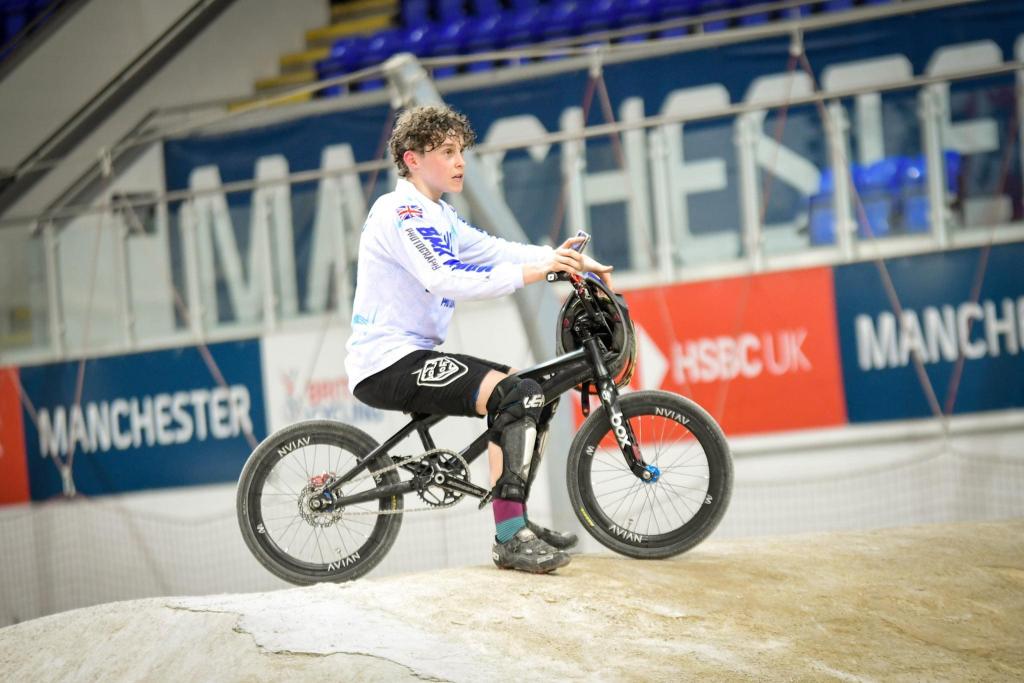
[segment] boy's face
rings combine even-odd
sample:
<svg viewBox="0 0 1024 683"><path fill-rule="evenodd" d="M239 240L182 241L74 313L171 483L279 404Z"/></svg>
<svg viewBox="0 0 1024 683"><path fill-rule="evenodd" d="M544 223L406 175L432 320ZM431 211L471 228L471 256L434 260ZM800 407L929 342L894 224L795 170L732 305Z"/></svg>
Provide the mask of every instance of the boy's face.
<svg viewBox="0 0 1024 683"><path fill-rule="evenodd" d="M461 192L463 184L464 160L462 156L462 139L449 137L438 146L422 154L410 150L405 153L404 159L410 171L409 179L421 192L435 201L439 200L443 192Z"/></svg>

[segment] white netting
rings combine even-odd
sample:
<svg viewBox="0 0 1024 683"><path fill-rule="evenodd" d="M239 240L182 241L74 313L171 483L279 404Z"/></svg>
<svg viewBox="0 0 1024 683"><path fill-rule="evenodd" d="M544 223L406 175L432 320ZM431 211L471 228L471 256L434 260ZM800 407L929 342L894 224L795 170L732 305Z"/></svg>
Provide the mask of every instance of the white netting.
<svg viewBox="0 0 1024 683"><path fill-rule="evenodd" d="M258 591L287 586L257 564L244 545L236 522L233 485L181 492L156 492L119 498L63 500L0 511L0 535L5 549L0 555L0 626L51 613L109 601L155 596ZM1002 435L847 448L789 456L738 457L733 498L717 537L735 537L898 526L912 524L1024 517L1024 431ZM396 546L371 576L489 563L493 523L489 509L479 512L471 500L447 511L405 514ZM566 521L568 504L563 488L552 487L553 511L544 495L538 495L532 508L538 519ZM565 461L550 454L537 493L545 490ZM583 534L582 551L603 551L603 547ZM478 461L473 468L476 481L484 463Z"/></svg>

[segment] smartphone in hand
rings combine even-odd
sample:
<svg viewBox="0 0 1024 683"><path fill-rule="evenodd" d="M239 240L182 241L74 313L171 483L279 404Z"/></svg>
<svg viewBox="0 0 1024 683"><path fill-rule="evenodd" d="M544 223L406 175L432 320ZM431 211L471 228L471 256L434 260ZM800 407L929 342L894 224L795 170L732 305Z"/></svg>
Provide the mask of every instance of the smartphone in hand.
<svg viewBox="0 0 1024 683"><path fill-rule="evenodd" d="M582 238L571 248L574 250L582 253L588 245L591 238L591 236L587 231L579 230L575 237Z"/></svg>

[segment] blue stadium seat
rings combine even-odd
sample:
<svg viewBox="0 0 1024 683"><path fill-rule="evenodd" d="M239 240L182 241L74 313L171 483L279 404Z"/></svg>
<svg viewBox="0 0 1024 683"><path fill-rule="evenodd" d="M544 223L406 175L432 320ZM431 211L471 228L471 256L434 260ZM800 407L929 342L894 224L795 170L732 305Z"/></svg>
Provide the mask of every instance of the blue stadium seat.
<svg viewBox="0 0 1024 683"><path fill-rule="evenodd" d="M836 242L835 227L835 212L833 199L834 191L834 177L831 167L822 172L818 193L809 199L809 234L810 244L815 246L832 244Z"/></svg>
<svg viewBox="0 0 1024 683"><path fill-rule="evenodd" d="M417 56L425 56L429 54L434 32L434 27L429 24L421 24L421 25L405 29L401 35L401 44L397 51L400 52L409 52Z"/></svg>
<svg viewBox="0 0 1024 683"><path fill-rule="evenodd" d="M701 13L705 15L732 10L736 8L736 0L704 0L701 4ZM703 27L705 32L712 32L726 30L730 26L731 19L717 19L710 21L704 22Z"/></svg>
<svg viewBox="0 0 1024 683"><path fill-rule="evenodd" d="M501 32L503 17L501 13L492 13L470 18L470 24L466 31L464 48L467 53L474 53L494 51L501 47ZM493 69L494 65L492 61L485 60L468 63L468 71L483 71Z"/></svg>
<svg viewBox="0 0 1024 683"><path fill-rule="evenodd" d="M866 226L858 219L858 232L861 238L886 236L892 232L894 220L897 216L899 189L902 182L900 157L883 158L865 167L854 167L855 185L860 196L868 222Z"/></svg>
<svg viewBox="0 0 1024 683"><path fill-rule="evenodd" d="M665 21L693 16L700 11L701 0L659 0L656 18L660 21ZM659 33L659 37L667 38L685 35L689 33L689 27L679 27L664 30Z"/></svg>
<svg viewBox="0 0 1024 683"><path fill-rule="evenodd" d="M750 26L766 24L770 21L770 12L766 11L759 11L746 14L739 18L739 24L742 26ZM748 8L757 5L761 5L769 0L739 0L738 7L743 8Z"/></svg>
<svg viewBox="0 0 1024 683"><path fill-rule="evenodd" d="M358 68L367 68L385 61L394 54L403 49L405 36L408 30L400 29L384 29L370 36L361 53ZM384 84L384 78L379 78L365 81L360 84L360 90L369 90L381 88Z"/></svg>
<svg viewBox="0 0 1024 683"><path fill-rule="evenodd" d="M844 11L850 9L854 6L853 0L827 0L821 7L821 11L825 12L840 11Z"/></svg>
<svg viewBox="0 0 1024 683"><path fill-rule="evenodd" d="M593 0L588 6L582 18L579 31L584 34L604 31L616 28L620 22L620 17L625 5L619 0Z"/></svg>
<svg viewBox="0 0 1024 683"><path fill-rule="evenodd" d="M2 10L4 26L4 43L14 38L17 34L23 30L28 23L30 18L30 4L29 0L7 0L0 9Z"/></svg>
<svg viewBox="0 0 1024 683"><path fill-rule="evenodd" d="M323 80L347 74L359 69L362 63L364 49L368 41L364 36L354 36L341 39L332 44L329 56L325 59L317 62L315 66L318 80ZM345 92L345 88L341 86L331 86L319 92L321 96L335 96Z"/></svg>
<svg viewBox="0 0 1024 683"><path fill-rule="evenodd" d="M400 17L402 25L408 27L412 27L424 25L430 23L430 5L429 0L402 0Z"/></svg>
<svg viewBox="0 0 1024 683"><path fill-rule="evenodd" d="M434 35L430 52L431 56L439 57L456 55L462 52L465 40L465 33L470 24L468 19L461 17L436 24L434 28ZM454 65L435 68L433 72L434 78L445 78L455 75L457 69Z"/></svg>
<svg viewBox="0 0 1024 683"><path fill-rule="evenodd" d="M477 17L501 13L503 9L502 3L498 0L470 0L471 12L471 16Z"/></svg>
<svg viewBox="0 0 1024 683"><path fill-rule="evenodd" d="M552 40L578 34L581 28L582 15L590 11L589 3L583 3L576 0L556 0L550 7L541 30L542 37L547 40Z"/></svg>
<svg viewBox="0 0 1024 683"><path fill-rule="evenodd" d="M536 4L531 7L513 10L504 14L504 19L499 25L499 34L498 41L503 47L510 48L527 46L537 42L540 37L548 12L548 7Z"/></svg>
<svg viewBox="0 0 1024 683"><path fill-rule="evenodd" d="M657 0L624 0L620 14L620 22L623 28L648 24L657 19ZM640 33L622 38L623 42L636 42L646 40L647 34Z"/></svg>
<svg viewBox="0 0 1024 683"><path fill-rule="evenodd" d="M466 18L466 14L463 0L435 0L435 17L442 23Z"/></svg>
<svg viewBox="0 0 1024 683"><path fill-rule="evenodd" d="M927 163L924 155L902 160L904 161L901 171L901 186L900 190L903 209L903 226L906 231L915 233L931 231L930 206L927 187ZM944 154L946 177L946 189L950 196L956 196L959 190L958 186L961 163L961 155L957 152L948 149Z"/></svg>

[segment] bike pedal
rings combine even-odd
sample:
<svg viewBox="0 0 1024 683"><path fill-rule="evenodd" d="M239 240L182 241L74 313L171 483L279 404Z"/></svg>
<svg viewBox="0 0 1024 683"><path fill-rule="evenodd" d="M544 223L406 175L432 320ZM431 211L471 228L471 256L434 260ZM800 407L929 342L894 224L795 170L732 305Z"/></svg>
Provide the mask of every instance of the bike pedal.
<svg viewBox="0 0 1024 683"><path fill-rule="evenodd" d="M488 504L493 500L493 491L489 491L486 495L482 497L478 506L478 510L481 510Z"/></svg>

